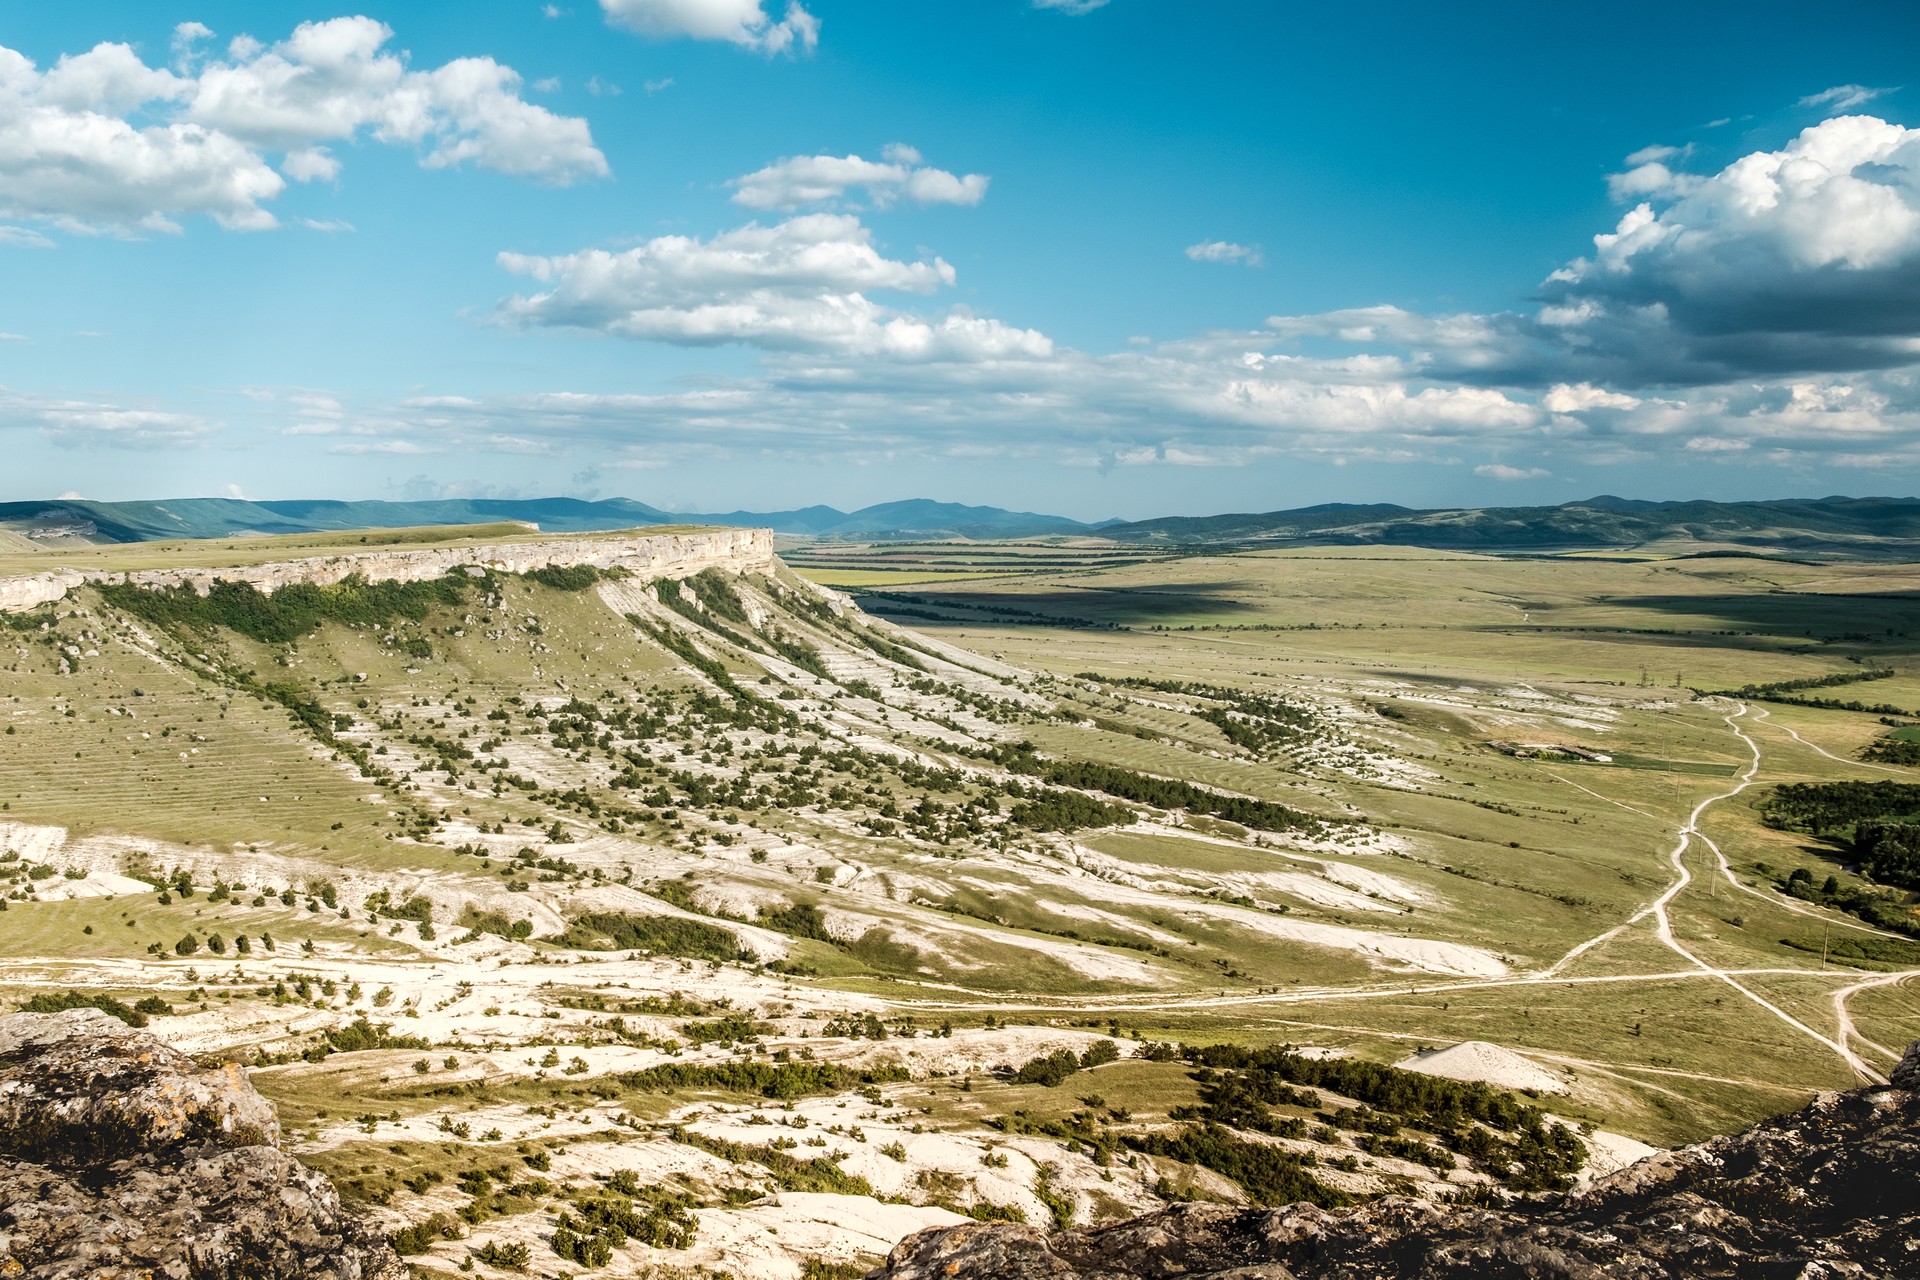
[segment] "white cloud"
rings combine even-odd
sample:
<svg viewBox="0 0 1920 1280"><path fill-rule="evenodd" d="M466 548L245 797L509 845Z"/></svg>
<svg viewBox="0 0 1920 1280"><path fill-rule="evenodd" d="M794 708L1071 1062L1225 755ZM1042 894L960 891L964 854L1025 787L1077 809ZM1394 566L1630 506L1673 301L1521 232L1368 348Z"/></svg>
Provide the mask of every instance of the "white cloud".
<svg viewBox="0 0 1920 1280"><path fill-rule="evenodd" d="M1264 255L1258 246L1249 246L1227 241L1205 241L1188 246L1184 251L1185 255L1193 261L1258 267L1264 264Z"/></svg>
<svg viewBox="0 0 1920 1280"><path fill-rule="evenodd" d="M726 42L769 54L811 53L817 45L820 21L795 0L788 4L784 18L776 23L763 8L763 0L601 0L601 6L609 23L653 38L685 37Z"/></svg>
<svg viewBox="0 0 1920 1280"><path fill-rule="evenodd" d="M1110 0L1033 0L1033 7L1039 9L1053 10L1076 16L1086 15L1106 5Z"/></svg>
<svg viewBox="0 0 1920 1280"><path fill-rule="evenodd" d="M1676 171L1672 163L1683 161L1691 155L1694 148L1658 144L1645 147L1625 157L1628 170L1607 176L1609 196L1619 203L1651 197L1681 195L1699 184L1697 177Z"/></svg>
<svg viewBox="0 0 1920 1280"><path fill-rule="evenodd" d="M8 332L0 332L0 343L25 343L30 340L24 335Z"/></svg>
<svg viewBox="0 0 1920 1280"><path fill-rule="evenodd" d="M312 147L289 152L284 158L280 167L283 174L292 180L300 182L330 181L340 173L341 163L324 147Z"/></svg>
<svg viewBox="0 0 1920 1280"><path fill-rule="evenodd" d="M1474 474L1503 481L1510 481L1548 477L1550 472L1541 468L1518 468L1503 464L1485 464L1474 467Z"/></svg>
<svg viewBox="0 0 1920 1280"><path fill-rule="evenodd" d="M1894 92L1894 88L1878 88L1849 83L1833 87L1799 99L1799 106L1819 108L1837 112L1847 111Z"/></svg>
<svg viewBox="0 0 1920 1280"><path fill-rule="evenodd" d="M884 209L902 197L920 205L940 203L975 206L984 198L990 181L985 175L971 174L960 177L946 171L922 166L920 152L901 143L886 147L883 161L869 161L855 154L842 157L823 155L788 157L727 183L734 189L733 201L746 207L765 210L792 210L811 205L829 205L843 201L857 187L876 206Z"/></svg>
<svg viewBox="0 0 1920 1280"><path fill-rule="evenodd" d="M1682 148L1664 144L1654 144L1643 148L1626 156L1625 161L1630 167L1656 162L1662 162L1689 154L1691 148Z"/></svg>
<svg viewBox="0 0 1920 1280"><path fill-rule="evenodd" d="M384 51L392 29L367 17L301 24L286 42L234 63L210 65L200 73L187 113L191 119L263 148L289 148L351 137L368 128L379 141L420 145L426 167L444 167L470 161L481 167L561 185L608 172L604 157L593 145L585 120L559 116L519 97L519 73L486 57L456 59L430 71L409 71L400 56Z"/></svg>
<svg viewBox="0 0 1920 1280"><path fill-rule="evenodd" d="M1564 414L1581 412L1598 408L1628 410L1639 407L1641 401L1633 396L1606 390L1584 382L1577 384L1559 384L1552 387L1542 398L1541 404L1551 412Z"/></svg>
<svg viewBox="0 0 1920 1280"><path fill-rule="evenodd" d="M44 234L29 228L0 224L0 245L21 248L53 248L54 242Z"/></svg>
<svg viewBox="0 0 1920 1280"><path fill-rule="evenodd" d="M370 135L381 142L418 147L427 168L465 164L559 185L608 171L584 120L555 115L520 98L518 74L488 58L459 59L430 71L410 71L401 56L384 50L393 32L369 18L344 18L300 25L286 41L269 47L244 36L229 42L227 58L177 72L146 66L126 44L102 44L83 54L64 56L44 73L20 53L0 47L0 215L49 221L73 230L174 231L178 217L206 214L228 228L259 230L277 225L265 205L283 193L287 182L266 157L282 152L281 170L297 181L331 180L339 165L324 145ZM191 23L177 30L179 50L194 54L210 31Z"/></svg>
<svg viewBox="0 0 1920 1280"><path fill-rule="evenodd" d="M1544 282L1539 323L1556 328L1566 357L1615 379L1711 382L1736 373L1877 367L1912 362L1920 332L1920 131L1859 115L1833 117L1806 129L1780 150L1748 153L1709 177L1679 174L1642 152L1643 164L1610 180L1618 192L1643 195L1610 232L1594 236L1595 253L1569 263Z"/></svg>
<svg viewBox="0 0 1920 1280"><path fill-rule="evenodd" d="M0 393L0 421L23 418L36 426L42 436L57 445L76 448L173 449L203 446L214 432L213 425L192 414L77 401L18 402Z"/></svg>
<svg viewBox="0 0 1920 1280"><path fill-rule="evenodd" d="M171 48L178 62L185 63L197 56L199 44L216 34L211 28L197 21L184 21L175 26L171 39Z"/></svg>
<svg viewBox="0 0 1920 1280"><path fill-rule="evenodd" d="M326 451L331 454L348 456L365 455L388 455L411 456L427 454L437 451L410 440L402 439L390 439L367 442L351 442L330 446Z"/></svg>
<svg viewBox="0 0 1920 1280"><path fill-rule="evenodd" d="M501 267L549 287L542 293L505 300L498 314L508 324L577 328L631 338L692 345L740 342L769 348L877 355L897 359L974 360L1044 356L1052 349L1044 335L957 311L930 320L872 301L870 291L929 294L955 282L955 270L940 258L911 262L886 258L873 246L871 234L855 216L823 213L799 216L771 226L747 225L706 240L667 235L622 252L592 249L552 258L503 252Z"/></svg>
<svg viewBox="0 0 1920 1280"><path fill-rule="evenodd" d="M545 77L533 82L531 86L534 91L544 93L551 93L559 91L562 87L562 80L558 77Z"/></svg>
<svg viewBox="0 0 1920 1280"><path fill-rule="evenodd" d="M1642 163L1624 172L1607 175L1609 196L1616 201L1635 200L1650 196L1677 194L1698 181L1687 175L1676 173L1665 164L1656 161Z"/></svg>

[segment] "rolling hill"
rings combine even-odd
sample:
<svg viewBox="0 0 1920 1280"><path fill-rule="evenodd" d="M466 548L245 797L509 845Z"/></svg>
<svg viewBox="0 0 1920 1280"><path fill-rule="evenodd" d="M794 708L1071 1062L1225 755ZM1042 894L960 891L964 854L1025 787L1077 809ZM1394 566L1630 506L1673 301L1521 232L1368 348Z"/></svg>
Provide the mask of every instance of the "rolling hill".
<svg viewBox="0 0 1920 1280"><path fill-rule="evenodd" d="M47 546L68 542L121 542L523 521L549 532L588 532L667 523L768 527L780 534L834 541L969 540L1100 537L1125 545L1191 548L1290 545L1388 545L1497 552L1539 552L1685 545L1828 556L1909 556L1920 550L1920 498L1834 497L1746 502L1649 502L1604 495L1556 506L1417 509L1388 504L1327 504L1281 511L1086 523L1059 516L916 499L879 504L848 513L824 504L776 512L673 513L629 498L459 499L418 502L302 500L254 501L200 498L115 503L70 499L0 504L0 530Z"/></svg>

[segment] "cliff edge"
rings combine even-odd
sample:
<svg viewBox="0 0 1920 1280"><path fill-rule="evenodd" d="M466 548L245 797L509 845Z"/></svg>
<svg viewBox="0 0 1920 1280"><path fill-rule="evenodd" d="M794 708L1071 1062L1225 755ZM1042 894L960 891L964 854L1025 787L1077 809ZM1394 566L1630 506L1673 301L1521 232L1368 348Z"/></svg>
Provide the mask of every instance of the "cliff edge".
<svg viewBox="0 0 1920 1280"><path fill-rule="evenodd" d="M278 1150L275 1113L236 1066L209 1068L100 1011L85 1009L52 1014L0 1015L0 1278L75 1280L402 1280L408 1272L382 1238L345 1213L329 1181Z"/></svg>
<svg viewBox="0 0 1920 1280"><path fill-rule="evenodd" d="M123 571L61 567L0 579L0 611L19 612L62 599L74 588L90 583L123 583L152 588L187 586L204 596L215 581L244 582L266 595L293 582L329 586L354 575L369 581L413 582L432 579L473 568L516 574L549 567L621 568L645 578L661 576L685 577L711 567L736 572L770 568L774 561L772 531L764 528L729 528L675 533L651 533L641 530L482 545L394 547L261 563Z"/></svg>
<svg viewBox="0 0 1920 1280"><path fill-rule="evenodd" d="M1573 1195L1497 1209L1469 1208L1396 1198L1334 1213L1300 1204L1266 1212L1186 1204L1112 1226L1048 1235L1032 1228L982 1223L925 1231L903 1240L869 1280L1377 1280L1707 1280L1885 1280L1920 1276L1920 1045L1917 1041L1891 1076L1891 1086L1822 1095L1798 1112L1767 1120L1740 1134L1653 1156Z"/></svg>

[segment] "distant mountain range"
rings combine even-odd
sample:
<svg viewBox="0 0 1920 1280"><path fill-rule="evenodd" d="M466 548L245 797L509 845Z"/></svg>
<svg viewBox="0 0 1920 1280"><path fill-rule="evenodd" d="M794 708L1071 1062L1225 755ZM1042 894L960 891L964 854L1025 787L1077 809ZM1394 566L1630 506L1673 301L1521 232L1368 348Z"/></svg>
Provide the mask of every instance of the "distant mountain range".
<svg viewBox="0 0 1920 1280"><path fill-rule="evenodd" d="M1676 541L1818 553L1906 554L1920 549L1920 498L1835 497L1744 502L1685 501L1653 502L1602 496L1555 506L1418 510L1389 505L1332 504L1261 514L1161 518L1117 525L1101 530L1101 535L1118 541L1172 545L1377 544L1465 550L1507 551L1621 548Z"/></svg>
<svg viewBox="0 0 1920 1280"><path fill-rule="evenodd" d="M85 540L120 542L367 529L525 521L551 532L582 532L662 524L696 524L769 527L783 534L853 540L917 538L999 539L1088 533L1100 527L1060 517L916 499L882 504L847 513L825 505L775 512L686 513L666 511L625 498L590 501L568 498L520 500L379 501L184 499L111 503L72 499L0 504L0 527L23 532L71 527Z"/></svg>
<svg viewBox="0 0 1920 1280"><path fill-rule="evenodd" d="M871 506L849 513L824 505L777 512L682 513L666 511L628 499L445 500L424 502L262 501L198 499L112 503L70 499L0 504L0 530L42 541L120 542L520 521L554 532L590 531L658 524L708 524L770 527L780 534L850 541L958 539L988 540L1078 536L1169 547L1251 547L1296 544L1377 544L1481 551L1549 551L1582 548L1622 548L1678 541L1793 553L1895 556L1920 553L1920 499L1835 497L1748 502L1650 502L1602 496L1557 506L1418 510L1389 504L1329 504L1286 511L1089 524L1057 516L915 499Z"/></svg>

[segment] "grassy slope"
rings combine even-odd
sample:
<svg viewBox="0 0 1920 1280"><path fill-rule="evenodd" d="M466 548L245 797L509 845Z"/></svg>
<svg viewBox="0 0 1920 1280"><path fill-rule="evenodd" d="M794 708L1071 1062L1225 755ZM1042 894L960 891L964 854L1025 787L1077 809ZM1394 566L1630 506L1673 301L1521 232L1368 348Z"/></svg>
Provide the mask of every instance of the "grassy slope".
<svg viewBox="0 0 1920 1280"><path fill-rule="evenodd" d="M1044 748L1341 814L1349 804L1396 838L1392 853L1327 853L1329 861L1398 878L1429 901L1383 927L1487 948L1536 967L1636 911L1665 885L1672 828L1747 759L1714 710L1674 698L1672 672L1707 687L1843 671L1850 653L1903 671L1874 693L1919 694L1899 593L1914 589L1913 571L1895 566L1809 567L1706 561L1661 564L1501 562L1441 554L1264 554L946 585L943 598L986 597L1133 627L1123 632L971 627L944 635L1044 671L1156 675L1344 697L1360 716L1346 731L1439 775L1419 790L1243 754L1172 699L1136 699L1112 687L1057 691L1081 722L1045 721L1016 728ZM1154 908L1121 901L1043 859L1028 873L909 841L865 836L809 811L757 814L746 834L775 856L750 863L744 846L685 848L677 831L655 830L644 873L736 884L858 912L923 948L904 968L886 952L796 943L794 955L821 970L816 986L951 1007L963 1019L1004 1003L1075 1017L1075 1001L1120 1014L1150 1034L1328 1040L1394 1058L1415 1044L1471 1037L1580 1058L1613 1099L1589 1115L1665 1138L1721 1128L1776 1105L1783 1092L1846 1082L1839 1063L1720 983L1696 979L1479 989L1413 974L1404 990L1347 953L1273 939L1229 917L1194 915L1178 896ZM82 626L105 638L73 677L55 674L41 645L9 663L9 736L0 739L0 817L141 836L223 856L260 841L355 875L425 873L485 884L470 862L437 845L395 841L410 805L432 802L472 824L511 818L522 839L564 812L426 781L420 794L367 803L368 788L291 729L284 712L162 664L112 637L116 624L81 595ZM236 661L318 687L329 709L365 720L358 698L424 723L467 695L483 710L512 696L690 684L690 676L592 596L514 584L507 608L541 618L538 643L446 615L429 619L434 658L403 660L365 634L330 627L286 653L227 638ZM356 932L274 904L255 917L194 902L163 908L104 902L17 907L8 915L9 954L126 955L213 920L351 944ZM1819 926L1776 903L1698 881L1673 903L1674 926L1709 963L1752 968L1807 968L1810 957L1779 942ZM1766 749L1765 781L1864 775L1793 742L1785 726L1845 758L1878 730L1871 718L1777 706L1753 731ZM1178 935L1163 958L1127 945L1103 949L1163 975L1162 999L1075 971L1048 951L1070 930L1096 942ZM1744 798L1714 808L1705 826L1738 870L1819 856L1761 826ZM1261 870L1259 851L1168 837L1146 846L1201 894L1220 877ZM1588 955L1568 977L1618 977L1683 969L1642 924ZM1596 744L1647 767L1549 765L1488 751L1484 739L1526 734ZM1897 988L1867 993L1854 1010L1863 1034L1890 1045L1919 1034L1910 999ZM1756 975L1752 989L1829 1032L1832 980ZM1380 928L1380 916L1274 892L1292 920ZM896 887L921 879L944 885L966 913L929 912ZM782 625L826 649L836 633L798 615ZM1092 836L1088 845L1147 858L1138 836ZM1554 715L1529 714L1518 681L1560 700ZM742 678L758 681L763 662L716 644ZM815 871L856 868L853 888L821 887ZM1708 858L1696 847L1688 868L1704 878Z"/></svg>

